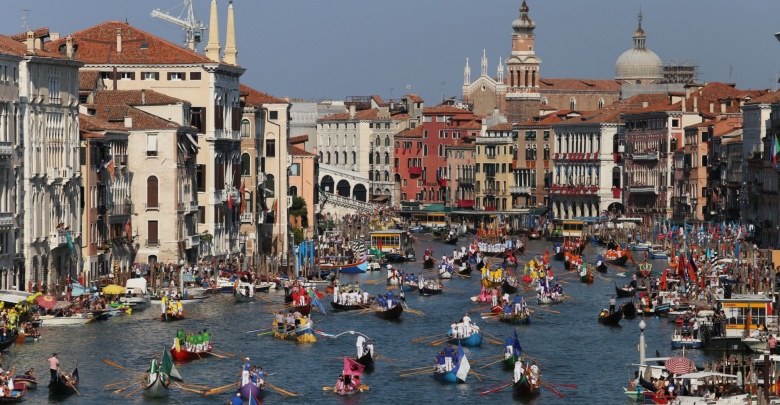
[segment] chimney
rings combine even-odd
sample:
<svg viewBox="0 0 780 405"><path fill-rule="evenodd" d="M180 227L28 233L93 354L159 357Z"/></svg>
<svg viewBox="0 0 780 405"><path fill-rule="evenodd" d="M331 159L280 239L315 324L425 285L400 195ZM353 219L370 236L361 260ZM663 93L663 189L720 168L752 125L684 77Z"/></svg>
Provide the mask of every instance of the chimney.
<svg viewBox="0 0 780 405"><path fill-rule="evenodd" d="M145 89L141 89L141 104L144 105L146 104L146 98Z"/></svg>
<svg viewBox="0 0 780 405"><path fill-rule="evenodd" d="M698 111L698 96L694 96L696 97L693 97L693 110L694 112Z"/></svg>
<svg viewBox="0 0 780 405"><path fill-rule="evenodd" d="M132 128L133 124L132 123L132 117L128 116L125 116L124 119L124 126L127 128Z"/></svg>
<svg viewBox="0 0 780 405"><path fill-rule="evenodd" d="M649 102L647 101L643 101L642 104L642 108L645 108L649 106Z"/></svg>
<svg viewBox="0 0 780 405"><path fill-rule="evenodd" d="M237 65L237 53L235 31L233 1L230 0L228 10L227 22L226 41L223 62L232 65Z"/></svg>
<svg viewBox="0 0 780 405"><path fill-rule="evenodd" d="M710 113L714 113L714 102L711 101L709 104L709 111Z"/></svg>
<svg viewBox="0 0 780 405"><path fill-rule="evenodd" d="M49 36L51 41L56 41L60 39L60 34L58 33L50 33Z"/></svg>
<svg viewBox="0 0 780 405"><path fill-rule="evenodd" d="M686 99L690 98L691 94L691 92L692 88L687 86L686 87Z"/></svg>
<svg viewBox="0 0 780 405"><path fill-rule="evenodd" d="M74 57L73 39L70 35L66 37L66 56L71 59Z"/></svg>
<svg viewBox="0 0 780 405"><path fill-rule="evenodd" d="M206 57L216 62L220 62L220 50L217 8L216 0L212 0L211 4L209 32L209 39L205 51Z"/></svg>
<svg viewBox="0 0 780 405"><path fill-rule="evenodd" d="M683 113L687 112L687 98L682 100L681 101L681 110Z"/></svg>
<svg viewBox="0 0 780 405"><path fill-rule="evenodd" d="M34 52L35 46L34 32L30 30L28 30L26 34L26 39L25 43L27 52L31 52L30 53Z"/></svg>
<svg viewBox="0 0 780 405"><path fill-rule="evenodd" d="M354 119L356 114L356 107L354 104L350 104L349 107L349 117L350 119Z"/></svg>
<svg viewBox="0 0 780 405"><path fill-rule="evenodd" d="M725 101L721 101L720 106L720 108L721 114L725 114L727 112L726 109L726 105Z"/></svg>
<svg viewBox="0 0 780 405"><path fill-rule="evenodd" d="M121 53L122 51L122 37L121 28L117 28L116 31L117 34L116 39L116 45L117 53Z"/></svg>

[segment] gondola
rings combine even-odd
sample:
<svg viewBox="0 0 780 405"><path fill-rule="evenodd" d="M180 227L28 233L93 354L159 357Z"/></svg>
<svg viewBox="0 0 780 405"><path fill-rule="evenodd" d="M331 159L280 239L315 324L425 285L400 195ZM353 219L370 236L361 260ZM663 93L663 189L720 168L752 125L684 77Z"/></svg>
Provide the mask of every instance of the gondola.
<svg viewBox="0 0 780 405"><path fill-rule="evenodd" d="M628 258L628 254L624 253L623 255L615 259L605 259L606 262L613 265L618 266L624 266L627 262Z"/></svg>
<svg viewBox="0 0 780 405"><path fill-rule="evenodd" d="M431 256L427 256L424 261L423 264L423 269L429 269L434 268L435 263L433 257Z"/></svg>
<svg viewBox="0 0 780 405"><path fill-rule="evenodd" d="M537 231L533 231L528 234L528 239L531 240L537 240L541 239L541 234Z"/></svg>
<svg viewBox="0 0 780 405"><path fill-rule="evenodd" d="M249 296L245 294L238 290L236 290L233 295L236 302L251 302L255 301L255 297L253 296Z"/></svg>
<svg viewBox="0 0 780 405"><path fill-rule="evenodd" d="M605 262L603 260L599 262L598 263L596 266L596 270L602 273L606 273L608 268L608 267Z"/></svg>
<svg viewBox="0 0 780 405"><path fill-rule="evenodd" d="M443 290L440 288L432 288L425 286L423 286L423 287L419 289L420 295L424 296L428 296L433 295L442 294Z"/></svg>
<svg viewBox="0 0 780 405"><path fill-rule="evenodd" d="M167 378L169 377L160 371L153 374L151 374L142 382L143 392L143 396L149 398L163 398L168 397L170 380Z"/></svg>
<svg viewBox="0 0 780 405"><path fill-rule="evenodd" d="M406 261L406 257L403 253L399 253L396 252L392 253L385 253L385 256L386 262L391 263L403 263Z"/></svg>
<svg viewBox="0 0 780 405"><path fill-rule="evenodd" d="M540 391L540 386L533 386L528 379L527 375L523 375L518 381L513 384L514 393L520 397L528 397L535 396L539 395Z"/></svg>
<svg viewBox="0 0 780 405"><path fill-rule="evenodd" d="M553 255L553 259L557 261L563 261L565 258L565 250L561 247L560 246L560 250Z"/></svg>
<svg viewBox="0 0 780 405"><path fill-rule="evenodd" d="M373 371L374 369L375 363L375 359L376 358L372 357L371 351L367 352L362 356L356 359L355 360L355 361L364 366L364 371Z"/></svg>
<svg viewBox="0 0 780 405"><path fill-rule="evenodd" d="M623 316L624 317L628 319L632 319L636 317L637 313L636 307L634 302L633 301L627 301L620 305L620 312L622 312Z"/></svg>
<svg viewBox="0 0 780 405"><path fill-rule="evenodd" d="M615 282L615 288L617 297L619 298L623 298L634 297L636 293L636 289L628 290L624 288L618 288Z"/></svg>
<svg viewBox="0 0 780 405"><path fill-rule="evenodd" d="M451 245L453 245L457 244L459 237L456 235L449 235L443 242L443 243Z"/></svg>
<svg viewBox="0 0 780 405"><path fill-rule="evenodd" d="M615 250L618 248L618 244L613 240L610 239L606 244L607 251L608 250Z"/></svg>
<svg viewBox="0 0 780 405"><path fill-rule="evenodd" d="M11 330L11 331L7 333L6 339L1 342L0 343L0 352L4 351L16 342L19 336L18 331L19 330Z"/></svg>
<svg viewBox="0 0 780 405"><path fill-rule="evenodd" d="M380 318L388 320L395 320L399 319L404 310L402 303L396 303L394 306L388 309L386 308L382 309L380 308L375 311L375 315Z"/></svg>
<svg viewBox="0 0 780 405"><path fill-rule="evenodd" d="M334 302L331 302L332 307L337 311L347 311L360 310L369 308L370 303L368 304L354 304L350 305L342 304Z"/></svg>
<svg viewBox="0 0 780 405"><path fill-rule="evenodd" d="M465 276L469 275L471 274L473 269L472 268L467 262L465 267L461 267L458 271L458 274Z"/></svg>
<svg viewBox="0 0 780 405"><path fill-rule="evenodd" d="M618 310L611 313L605 309L600 312L598 319L598 322L603 325L614 326L620 326L620 321L623 317L622 311Z"/></svg>
<svg viewBox="0 0 780 405"><path fill-rule="evenodd" d="M62 372L58 371L57 379L51 381L48 387L50 396L69 396L77 392L77 387L79 383L78 368L76 368L71 374L70 376L65 376Z"/></svg>
<svg viewBox="0 0 780 405"><path fill-rule="evenodd" d="M514 284L509 283L508 280L505 279L501 285L501 289L502 293L511 295L516 293L518 290L519 286L516 281Z"/></svg>

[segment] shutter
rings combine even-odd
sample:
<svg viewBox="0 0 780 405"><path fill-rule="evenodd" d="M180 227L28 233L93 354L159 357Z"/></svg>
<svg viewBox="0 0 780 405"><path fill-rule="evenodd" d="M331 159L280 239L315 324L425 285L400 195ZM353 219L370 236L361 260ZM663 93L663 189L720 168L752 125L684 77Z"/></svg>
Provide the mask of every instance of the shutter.
<svg viewBox="0 0 780 405"><path fill-rule="evenodd" d="M158 226L158 221L148 221L148 240L149 244L151 244L155 245L159 243Z"/></svg>
<svg viewBox="0 0 780 405"><path fill-rule="evenodd" d="M135 80L136 76L135 77L135 72L130 72L130 78L131 80Z"/></svg>
<svg viewBox="0 0 780 405"><path fill-rule="evenodd" d="M147 208L158 208L158 179L154 176L150 176L147 180Z"/></svg>
<svg viewBox="0 0 780 405"><path fill-rule="evenodd" d="M154 72L155 79L153 80L160 80L160 73L158 72Z"/></svg>
<svg viewBox="0 0 780 405"><path fill-rule="evenodd" d="M214 168L215 172L214 174L215 182L214 186L216 190L223 190L225 185L224 176L225 175L224 168L224 163L217 163Z"/></svg>
<svg viewBox="0 0 780 405"><path fill-rule="evenodd" d="M180 78L183 81L187 80L186 79L186 72L181 72L180 74L179 72Z"/></svg>
<svg viewBox="0 0 780 405"><path fill-rule="evenodd" d="M156 156L157 154L157 135L155 134L148 134L147 137L147 156Z"/></svg>
<svg viewBox="0 0 780 405"><path fill-rule="evenodd" d="M241 186L241 165L236 163L232 164L233 170L233 187L238 188L242 187Z"/></svg>

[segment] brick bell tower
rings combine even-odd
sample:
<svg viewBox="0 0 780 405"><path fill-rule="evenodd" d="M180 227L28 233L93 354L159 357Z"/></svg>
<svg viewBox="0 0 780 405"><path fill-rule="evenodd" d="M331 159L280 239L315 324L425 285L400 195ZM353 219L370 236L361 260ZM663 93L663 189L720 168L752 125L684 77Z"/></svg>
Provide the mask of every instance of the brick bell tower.
<svg viewBox="0 0 780 405"><path fill-rule="evenodd" d="M528 15L529 8L524 0L520 8L520 15L512 24L513 31L512 36L512 54L506 61L507 67L507 83L509 87L506 96L506 114L510 123L516 123L524 121L538 115L541 98L539 91L539 67L542 61L535 56L534 44L535 36L534 32L535 23Z"/></svg>

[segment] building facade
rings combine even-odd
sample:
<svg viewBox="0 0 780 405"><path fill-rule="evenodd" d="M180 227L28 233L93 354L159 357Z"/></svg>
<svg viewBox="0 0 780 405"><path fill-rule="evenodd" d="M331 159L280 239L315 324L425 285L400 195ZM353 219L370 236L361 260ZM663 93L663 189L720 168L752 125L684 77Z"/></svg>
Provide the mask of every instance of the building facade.
<svg viewBox="0 0 780 405"><path fill-rule="evenodd" d="M448 206L457 209L474 209L477 195L477 191L475 188L476 177L475 173L477 160L476 157L476 138L472 136L464 136L458 144L445 146L445 151L448 177L447 178L447 198Z"/></svg>
<svg viewBox="0 0 780 405"><path fill-rule="evenodd" d="M484 135L477 137L476 142L475 187L476 191L475 206L479 209L489 211L506 211L512 209L512 202L509 188L514 184L513 158L514 154L516 133L512 128L512 124L505 123L489 127Z"/></svg>

